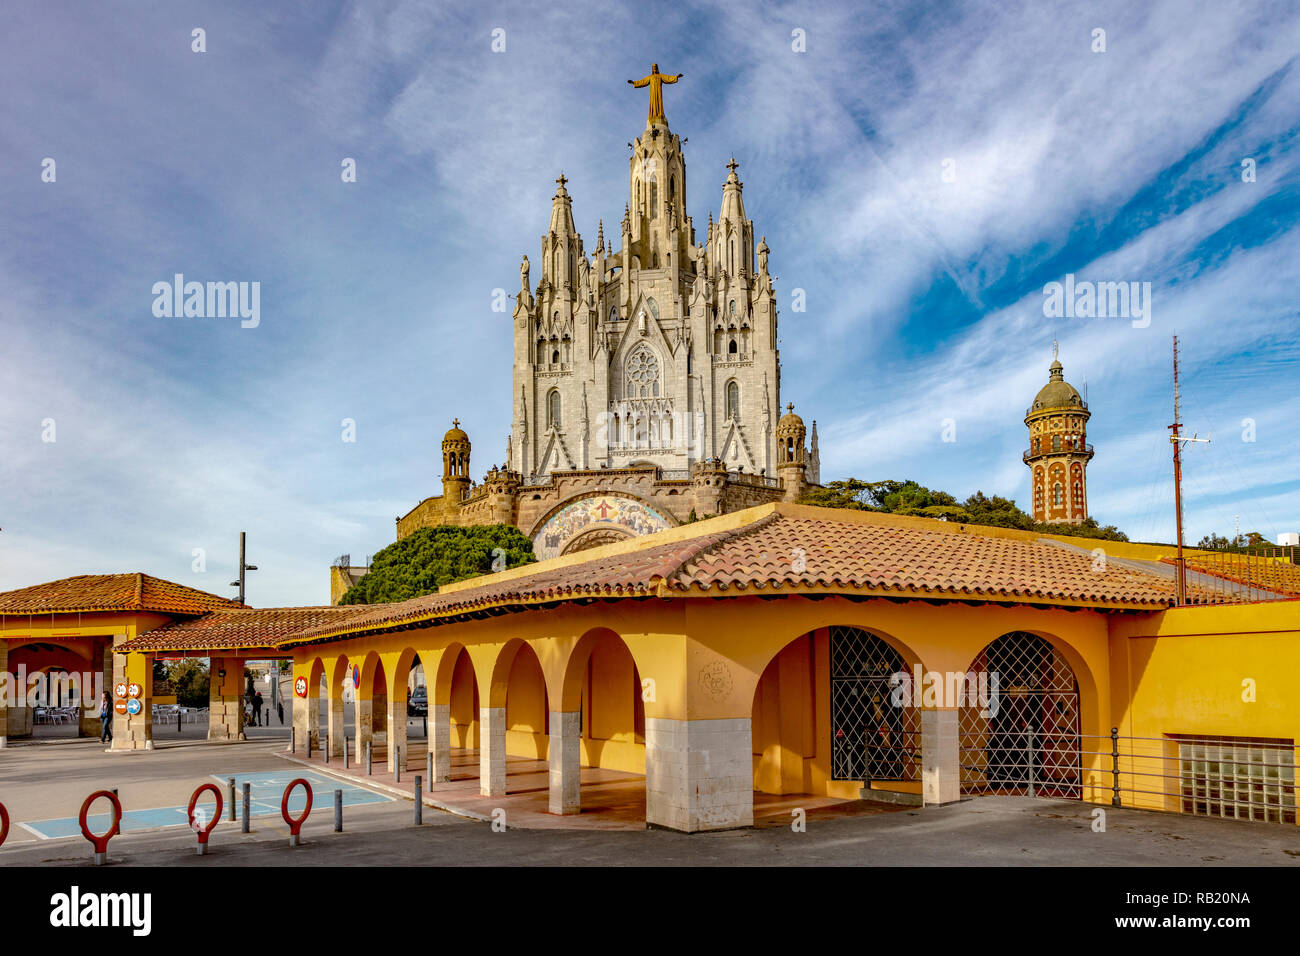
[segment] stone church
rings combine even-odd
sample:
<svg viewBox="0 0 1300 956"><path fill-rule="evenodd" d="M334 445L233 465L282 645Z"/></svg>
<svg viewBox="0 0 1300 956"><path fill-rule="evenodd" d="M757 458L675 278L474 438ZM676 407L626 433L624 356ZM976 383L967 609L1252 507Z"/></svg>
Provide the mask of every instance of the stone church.
<svg viewBox="0 0 1300 956"><path fill-rule="evenodd" d="M513 316L512 426L504 466L493 466L478 484L470 480L470 438L455 422L443 441L443 494L423 500L397 522L398 540L423 526L513 523L532 539L539 560L777 500L792 501L820 479L815 421L810 436L790 404L782 415L776 293L769 269L769 247L747 218L737 161L727 162L720 207L699 241L687 207L687 169L680 138L669 129L662 107L661 84L678 81L655 68L635 86L651 87L647 122L628 157L628 195L616 235L606 236L602 219L591 250L577 231L567 177L559 177L537 263L523 256Z"/></svg>

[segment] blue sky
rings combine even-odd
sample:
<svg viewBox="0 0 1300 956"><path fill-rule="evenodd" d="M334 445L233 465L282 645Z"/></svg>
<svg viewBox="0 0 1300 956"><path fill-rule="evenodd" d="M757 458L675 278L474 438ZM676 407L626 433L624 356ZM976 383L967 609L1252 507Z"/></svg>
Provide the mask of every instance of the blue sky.
<svg viewBox="0 0 1300 956"><path fill-rule="evenodd" d="M0 590L77 573L140 570L229 595L240 529L250 535L250 601L259 605L326 603L331 559L374 552L394 540L394 518L440 487L439 440L456 416L472 436L475 475L502 461L511 412L510 319L490 309L495 288L515 292L520 254L536 259L557 175L567 174L578 228L592 247L598 218L616 224L626 199L626 145L645 124L645 93L625 85L654 62L687 78L664 91L667 117L686 144L688 210L701 234L734 153L757 234L766 235L781 308L783 398L819 425L824 477L912 478L963 497L978 489L1029 503L1023 412L1046 377L1055 335L1068 378L1091 399L1090 509L1137 540L1172 540L1170 335L1183 340L1185 422L1213 442L1188 449L1186 505L1190 541L1208 532L1300 530L1300 472L1295 463L1300 301L1296 300L1300 14L1292 3L671 4L569 5L386 2L206 3L17 1L7 5L0 58ZM151 286L179 271L191 279L261 282L261 325L244 330L237 319L155 318ZM1150 327L1121 318L1045 318L1043 286L1072 272L1079 280L1151 282ZM342 158L357 160L358 182L341 182ZM205 29L207 53L191 51L193 28ZM343 418L356 420L356 442L341 441ZM44 158L56 160L56 182L41 181ZM791 310L792 290L805 290L807 311ZM192 571L194 548L206 550L206 572ZM944 419L955 422L956 442L941 441ZM1095 28L1105 29L1106 52L1093 52Z"/></svg>

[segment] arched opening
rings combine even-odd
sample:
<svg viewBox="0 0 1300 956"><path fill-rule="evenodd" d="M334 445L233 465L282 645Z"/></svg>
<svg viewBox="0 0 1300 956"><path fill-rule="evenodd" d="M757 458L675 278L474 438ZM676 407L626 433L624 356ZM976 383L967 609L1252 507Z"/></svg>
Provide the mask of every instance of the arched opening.
<svg viewBox="0 0 1300 956"><path fill-rule="evenodd" d="M840 799L859 799L863 788L920 794L921 712L912 693L910 673L917 658L880 633L853 626L832 626L811 631L789 642L766 666L755 689L751 718L754 766L753 780L756 814L765 807L782 805L772 798L797 794Z"/></svg>
<svg viewBox="0 0 1300 956"><path fill-rule="evenodd" d="M737 382L733 380L726 385L726 414L729 419L739 422L740 418L740 404L739 387Z"/></svg>
<svg viewBox="0 0 1300 956"><path fill-rule="evenodd" d="M990 643L976 657L966 673L985 680L989 689L987 704L967 701L959 710L959 738L962 793L975 794L1013 794L1081 798L1081 714L1079 684L1069 662L1058 648L1042 637L1028 632L1009 632Z"/></svg>
<svg viewBox="0 0 1300 956"><path fill-rule="evenodd" d="M644 816L645 736L645 711L641 678L631 651L621 637L605 628L584 634L571 653L565 668L558 725L550 725L551 811L569 813L607 806L627 807L629 801L637 801Z"/></svg>

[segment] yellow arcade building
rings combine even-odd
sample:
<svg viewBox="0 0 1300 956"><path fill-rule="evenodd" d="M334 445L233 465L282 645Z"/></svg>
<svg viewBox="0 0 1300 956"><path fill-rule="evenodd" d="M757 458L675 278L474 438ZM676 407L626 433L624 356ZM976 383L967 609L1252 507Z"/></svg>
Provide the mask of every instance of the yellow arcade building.
<svg viewBox="0 0 1300 956"><path fill-rule="evenodd" d="M1188 581L1189 606L1175 607L1170 548L1109 542L1100 558L1093 540L777 502L451 585L435 594L392 605L283 609L226 609L165 626L117 646L128 674L145 674L154 653L291 657L301 696L292 710L296 739L341 757L345 735L361 746L382 740L391 772L395 756L423 769L428 749L436 788L457 768L476 775L480 795L507 800L512 793L511 760L528 759L547 768L547 808L554 814L580 814L592 767L643 782L644 823L687 832L751 825L757 795L795 795L936 805L983 793L1016 793L1293 824L1300 696L1289 676L1300 667L1300 581L1292 563L1269 564L1267 586L1234 591L1202 570ZM406 751L406 698L409 673L418 660L429 685L428 738L415 755ZM354 726L344 727L344 697L355 682Z"/></svg>

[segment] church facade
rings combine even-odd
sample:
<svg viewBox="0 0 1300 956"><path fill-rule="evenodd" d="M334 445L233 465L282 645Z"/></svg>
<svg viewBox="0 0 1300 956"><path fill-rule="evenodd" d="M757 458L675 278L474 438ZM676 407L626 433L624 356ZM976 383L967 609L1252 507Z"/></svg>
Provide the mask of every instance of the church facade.
<svg viewBox="0 0 1300 956"><path fill-rule="evenodd" d="M663 113L660 83L678 80L655 69L643 81L628 81L651 89L646 128L630 146L627 201L618 229L607 238L602 219L591 249L576 228L567 177L560 175L536 266L524 255L513 313L512 422L504 466L493 466L477 484L469 476L470 439L456 422L443 440L443 495L425 499L397 521L398 539L426 526L512 523L533 539L536 556L543 559L773 501L792 501L821 479L815 421L810 435L791 404L782 412L776 293L769 269L769 246L747 217L735 159L728 163L718 214L698 237L687 207L687 168L680 138L670 131Z"/></svg>

